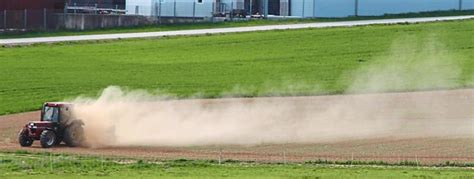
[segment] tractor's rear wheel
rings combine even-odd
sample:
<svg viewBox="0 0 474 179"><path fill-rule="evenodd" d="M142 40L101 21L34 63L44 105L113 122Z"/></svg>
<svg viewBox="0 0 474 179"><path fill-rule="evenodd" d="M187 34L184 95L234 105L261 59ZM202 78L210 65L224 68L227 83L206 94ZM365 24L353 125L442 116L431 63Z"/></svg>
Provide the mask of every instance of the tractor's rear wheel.
<svg viewBox="0 0 474 179"><path fill-rule="evenodd" d="M64 140L62 138L58 137L57 138L54 145L60 145L60 143Z"/></svg>
<svg viewBox="0 0 474 179"><path fill-rule="evenodd" d="M68 146L73 147L80 146L82 143L84 139L84 133L83 129L81 125L73 125L65 129L64 135L64 139L63 140Z"/></svg>
<svg viewBox="0 0 474 179"><path fill-rule="evenodd" d="M33 139L31 139L28 135L28 131L24 129L20 132L19 137L19 142L22 147L30 147L33 143Z"/></svg>
<svg viewBox="0 0 474 179"><path fill-rule="evenodd" d="M55 145L57 141L57 137L55 133L53 131L49 130L45 130L41 133L40 138L40 142L42 147L45 148L49 148Z"/></svg>

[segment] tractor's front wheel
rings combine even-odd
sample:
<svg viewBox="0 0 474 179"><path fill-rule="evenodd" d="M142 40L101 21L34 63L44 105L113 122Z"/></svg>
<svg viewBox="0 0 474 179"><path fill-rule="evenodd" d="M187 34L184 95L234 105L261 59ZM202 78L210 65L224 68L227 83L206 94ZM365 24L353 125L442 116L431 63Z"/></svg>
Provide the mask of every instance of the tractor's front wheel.
<svg viewBox="0 0 474 179"><path fill-rule="evenodd" d="M33 139L31 139L28 135L28 131L25 129L24 129L20 132L19 137L19 142L22 147L30 147L33 143Z"/></svg>
<svg viewBox="0 0 474 179"><path fill-rule="evenodd" d="M57 141L57 137L55 133L53 131L49 130L45 130L41 133L40 138L40 142L42 147L45 148L49 148L55 145Z"/></svg>

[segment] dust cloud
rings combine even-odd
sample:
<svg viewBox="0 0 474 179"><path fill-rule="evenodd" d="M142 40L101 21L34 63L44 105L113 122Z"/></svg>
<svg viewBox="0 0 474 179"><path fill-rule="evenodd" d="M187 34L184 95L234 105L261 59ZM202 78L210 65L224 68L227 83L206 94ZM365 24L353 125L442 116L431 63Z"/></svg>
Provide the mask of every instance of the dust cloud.
<svg viewBox="0 0 474 179"><path fill-rule="evenodd" d="M76 104L74 112L77 117L85 122L86 137L89 145L97 147L104 146L179 146L231 144L246 145L296 143L312 143L359 139L392 137L393 138L440 137L473 137L474 107L474 89L402 93L352 94L353 93L380 92L407 89L415 90L444 87L456 87L455 79L462 73L459 67L441 45L432 41L416 46L402 40L394 43L390 57L376 57L373 63L353 72L354 79L347 91L348 95L293 97L231 98L211 99L177 99L171 95L150 93L143 90L127 90L113 85L105 89L98 98L88 98L80 97L72 101ZM222 95L227 97L229 92ZM305 87L318 85L304 85Z"/></svg>
<svg viewBox="0 0 474 179"><path fill-rule="evenodd" d="M377 92L409 90L421 90L447 88L453 88L461 86L459 79L461 75L462 71L460 64L455 58L460 58L448 52L444 45L436 41L436 37L430 37L422 39L423 42L414 41L412 40L417 37L407 36L397 40L393 44L391 50L387 56L376 57L373 63L352 72L352 76L354 76L353 82L347 92Z"/></svg>

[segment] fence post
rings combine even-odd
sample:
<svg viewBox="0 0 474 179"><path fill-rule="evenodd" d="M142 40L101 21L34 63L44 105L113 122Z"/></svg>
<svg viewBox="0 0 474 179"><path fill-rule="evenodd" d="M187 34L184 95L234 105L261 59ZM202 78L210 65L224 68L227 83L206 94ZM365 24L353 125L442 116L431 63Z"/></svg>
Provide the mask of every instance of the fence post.
<svg viewBox="0 0 474 179"><path fill-rule="evenodd" d="M249 15L252 16L252 6L253 2L254 1L250 0L249 9Z"/></svg>
<svg viewBox="0 0 474 179"><path fill-rule="evenodd" d="M98 4L96 2L95 7L95 12L94 10L95 14L98 14Z"/></svg>
<svg viewBox="0 0 474 179"><path fill-rule="evenodd" d="M177 12L176 14L176 0L174 0L173 14L176 21Z"/></svg>
<svg viewBox="0 0 474 179"><path fill-rule="evenodd" d="M51 155L49 155L50 161L50 172L53 172L53 166L52 153L48 153Z"/></svg>
<svg viewBox="0 0 474 179"><path fill-rule="evenodd" d="M157 0L159 1L159 9L158 13L159 23L161 24L162 23L161 18L161 13L162 9L161 6L162 8L161 2L162 4L161 0Z"/></svg>
<svg viewBox="0 0 474 179"><path fill-rule="evenodd" d="M233 4L233 0L231 3L230 11L229 15L230 14L231 21L233 21L233 7L234 9Z"/></svg>
<svg viewBox="0 0 474 179"><path fill-rule="evenodd" d="M417 154L415 154L415 158L416 166L419 167L419 164Z"/></svg>
<svg viewBox="0 0 474 179"><path fill-rule="evenodd" d="M268 5L269 1L268 0L264 0L264 18L267 19L268 15Z"/></svg>
<svg viewBox="0 0 474 179"><path fill-rule="evenodd" d="M313 18L316 18L316 0L313 0Z"/></svg>
<svg viewBox="0 0 474 179"><path fill-rule="evenodd" d="M118 9L118 4L115 5L116 12L115 12L118 17L117 19L118 23L118 25L120 28L122 24L121 20L122 22L121 14Z"/></svg>
<svg viewBox="0 0 474 179"><path fill-rule="evenodd" d="M214 22L214 16L216 12L215 13L216 9L216 5L215 2L212 2L212 9L211 18L211 22Z"/></svg>
<svg viewBox="0 0 474 179"><path fill-rule="evenodd" d="M193 23L195 23L195 13L196 7L196 3L197 2L193 1Z"/></svg>
<svg viewBox="0 0 474 179"><path fill-rule="evenodd" d="M27 27L27 19L28 21L27 16L27 9L25 9L24 12L24 28L26 31Z"/></svg>
<svg viewBox="0 0 474 179"><path fill-rule="evenodd" d="M463 0L459 0L459 8L458 6L460 12L461 11L462 11Z"/></svg>
<svg viewBox="0 0 474 179"><path fill-rule="evenodd" d="M47 28L47 10L45 7L43 10L43 24L45 31Z"/></svg>
<svg viewBox="0 0 474 179"><path fill-rule="evenodd" d="M7 10L4 10L3 13L4 17L3 18L4 22L3 23L4 27L3 27L6 31L7 27Z"/></svg>
<svg viewBox="0 0 474 179"><path fill-rule="evenodd" d="M69 4L67 3L65 3L63 15L63 19L61 24L64 26L65 26L66 22L66 17L68 12L68 8ZM53 25L56 26L53 28L57 28L57 25Z"/></svg>
<svg viewBox="0 0 474 179"><path fill-rule="evenodd" d="M353 165L354 157L354 153L352 151L351 156L351 167Z"/></svg>
<svg viewBox="0 0 474 179"><path fill-rule="evenodd" d="M118 26L121 27L122 25L122 17L119 13L117 16L118 16L117 20L118 18Z"/></svg>
<svg viewBox="0 0 474 179"><path fill-rule="evenodd" d="M355 16L357 17L359 13L358 11L359 1L360 0L355 0Z"/></svg>
<svg viewBox="0 0 474 179"><path fill-rule="evenodd" d="M302 3L302 18L305 18L305 0L303 0Z"/></svg>
<svg viewBox="0 0 474 179"><path fill-rule="evenodd" d="M74 5L74 14L78 13L77 12L77 8L76 10L77 7L77 4L75 2Z"/></svg>
<svg viewBox="0 0 474 179"><path fill-rule="evenodd" d="M139 13L139 6L136 6L135 9L135 15L138 15Z"/></svg>
<svg viewBox="0 0 474 179"><path fill-rule="evenodd" d="M158 8L159 8L156 2L157 1L154 1L152 7L154 8L154 12L153 16L154 18L154 22L157 22L158 18Z"/></svg>
<svg viewBox="0 0 474 179"><path fill-rule="evenodd" d="M218 164L221 165L222 157L222 149L219 149L219 153Z"/></svg>

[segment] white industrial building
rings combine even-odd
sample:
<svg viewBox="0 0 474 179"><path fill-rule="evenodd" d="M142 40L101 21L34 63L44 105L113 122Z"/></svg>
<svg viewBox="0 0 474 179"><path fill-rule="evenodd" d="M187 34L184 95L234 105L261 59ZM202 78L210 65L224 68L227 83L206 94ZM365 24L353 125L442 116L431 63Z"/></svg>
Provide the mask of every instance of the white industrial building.
<svg viewBox="0 0 474 179"><path fill-rule="evenodd" d="M474 9L474 0L126 0L125 8L126 7L127 14L132 14L148 16L189 17L210 17L217 12L222 13L229 12L233 9L243 9L249 15L250 11L253 14L264 14L266 11L268 15L277 16L310 17L344 17L357 15L364 16L371 16L389 14L443 10Z"/></svg>

